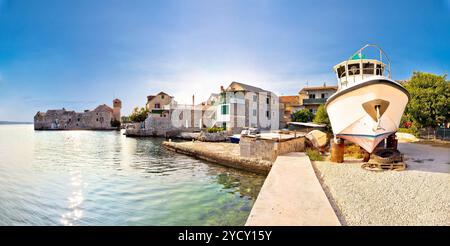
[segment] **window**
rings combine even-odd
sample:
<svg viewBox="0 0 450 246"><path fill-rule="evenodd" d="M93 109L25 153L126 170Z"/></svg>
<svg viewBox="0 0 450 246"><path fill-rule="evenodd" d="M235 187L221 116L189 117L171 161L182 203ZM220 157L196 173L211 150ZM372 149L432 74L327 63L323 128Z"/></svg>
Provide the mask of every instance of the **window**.
<svg viewBox="0 0 450 246"><path fill-rule="evenodd" d="M364 63L363 66L363 74L370 74L370 75L374 74L374 64L372 63Z"/></svg>
<svg viewBox="0 0 450 246"><path fill-rule="evenodd" d="M221 112L224 116L225 115L229 114L229 105L222 105L221 108Z"/></svg>
<svg viewBox="0 0 450 246"><path fill-rule="evenodd" d="M337 69L338 77L341 78L346 76L345 71L345 66L342 66Z"/></svg>
<svg viewBox="0 0 450 246"><path fill-rule="evenodd" d="M309 99L315 99L315 94L309 94Z"/></svg>
<svg viewBox="0 0 450 246"><path fill-rule="evenodd" d="M270 118L270 111L266 111L266 116L269 120Z"/></svg>
<svg viewBox="0 0 450 246"><path fill-rule="evenodd" d="M97 117L96 121L98 122L99 120Z"/></svg>
<svg viewBox="0 0 450 246"><path fill-rule="evenodd" d="M360 74L360 68L359 64L353 64L351 65L350 65L348 69L349 71L349 75L356 75Z"/></svg>
<svg viewBox="0 0 450 246"><path fill-rule="evenodd" d="M160 104L158 103L156 103L155 106L155 108L159 109L160 108Z"/></svg>
<svg viewBox="0 0 450 246"><path fill-rule="evenodd" d="M326 98L326 94L324 93L322 93L321 96L321 98Z"/></svg>
<svg viewBox="0 0 450 246"><path fill-rule="evenodd" d="M255 109L253 109L253 116L257 116L257 110Z"/></svg>
<svg viewBox="0 0 450 246"><path fill-rule="evenodd" d="M77 121L80 122L80 118L78 118Z"/></svg>
<svg viewBox="0 0 450 246"><path fill-rule="evenodd" d="M383 70L380 64L377 64L376 67L376 75L382 75Z"/></svg>
<svg viewBox="0 0 450 246"><path fill-rule="evenodd" d="M266 104L270 104L270 98L266 98Z"/></svg>
<svg viewBox="0 0 450 246"><path fill-rule="evenodd" d="M161 99L164 99L165 96L163 95L161 95Z"/></svg>
<svg viewBox="0 0 450 246"><path fill-rule="evenodd" d="M257 96L255 95L253 95L253 102L257 102Z"/></svg>

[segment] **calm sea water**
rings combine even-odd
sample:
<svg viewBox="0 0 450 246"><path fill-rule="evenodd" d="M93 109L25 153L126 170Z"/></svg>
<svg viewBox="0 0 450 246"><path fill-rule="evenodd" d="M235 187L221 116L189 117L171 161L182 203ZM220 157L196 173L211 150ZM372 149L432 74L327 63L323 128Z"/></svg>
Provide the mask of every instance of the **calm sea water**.
<svg viewBox="0 0 450 246"><path fill-rule="evenodd" d="M244 224L264 180L263 176L253 174L208 163L168 151L160 147L162 139L141 139L127 138L118 132L74 131L34 131L32 125L0 125L0 225L240 225Z"/></svg>

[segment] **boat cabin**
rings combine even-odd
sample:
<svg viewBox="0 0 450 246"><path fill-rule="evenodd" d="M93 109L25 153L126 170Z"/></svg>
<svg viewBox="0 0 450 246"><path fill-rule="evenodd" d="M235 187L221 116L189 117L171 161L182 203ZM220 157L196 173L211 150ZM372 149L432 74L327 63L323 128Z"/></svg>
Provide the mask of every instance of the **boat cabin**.
<svg viewBox="0 0 450 246"><path fill-rule="evenodd" d="M384 76L385 69L386 65L384 63L377 60L369 59L360 59L358 60L351 60L342 62L334 67L334 70L337 76L339 89L344 89L358 83L363 80L373 76Z"/></svg>
<svg viewBox="0 0 450 246"><path fill-rule="evenodd" d="M341 90L350 87L359 83L364 80L369 78L375 76L391 77L390 68L390 60L386 55L378 46L374 45L366 45L347 60L342 62L338 64L333 68L336 74L338 82L338 90ZM369 47L375 47L379 52L379 59L370 59L366 58L366 54L363 54L363 51ZM383 56L387 60L387 64L383 63Z"/></svg>

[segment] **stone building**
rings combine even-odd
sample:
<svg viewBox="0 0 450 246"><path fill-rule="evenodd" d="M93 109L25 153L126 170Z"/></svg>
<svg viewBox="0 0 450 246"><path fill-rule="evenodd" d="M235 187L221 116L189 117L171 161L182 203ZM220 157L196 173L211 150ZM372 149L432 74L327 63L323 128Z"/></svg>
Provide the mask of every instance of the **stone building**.
<svg viewBox="0 0 450 246"><path fill-rule="evenodd" d="M116 98L116 99L113 100L113 109L112 107L113 113L113 119L120 122L121 120L121 112L122 104L121 100L120 100Z"/></svg>
<svg viewBox="0 0 450 246"><path fill-rule="evenodd" d="M120 121L120 113L122 102L118 99L113 100L113 108L110 107L104 104L97 107L93 111L87 110L81 112L69 111L64 108L56 110L47 110L47 112L38 112L34 118L34 129L37 130L113 130L118 128L112 126L113 121Z"/></svg>
<svg viewBox="0 0 450 246"><path fill-rule="evenodd" d="M327 86L324 82L324 86L310 87L304 87L299 93L299 98L301 107L309 109L311 112L315 114L318 108L321 104L325 104L326 100L333 94L337 91L337 86Z"/></svg>
<svg viewBox="0 0 450 246"><path fill-rule="evenodd" d="M159 93L155 95L151 95L147 96L147 100L146 107L150 112L153 109L159 109L163 107L165 105L170 104L171 101L173 97L168 94L164 92L159 92Z"/></svg>

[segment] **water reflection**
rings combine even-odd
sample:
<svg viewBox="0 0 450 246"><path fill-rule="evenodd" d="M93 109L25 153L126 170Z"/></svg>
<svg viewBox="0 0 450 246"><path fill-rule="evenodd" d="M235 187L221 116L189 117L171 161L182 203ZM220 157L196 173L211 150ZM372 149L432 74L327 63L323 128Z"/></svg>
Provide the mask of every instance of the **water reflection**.
<svg viewBox="0 0 450 246"><path fill-rule="evenodd" d="M82 175L80 171L71 171L71 183L70 183L73 188L73 192L71 194L68 198L68 207L69 211L63 214L60 221L62 225L72 226L77 220L81 219L83 215L83 211L81 207L84 200L83 189L87 184L83 183Z"/></svg>
<svg viewBox="0 0 450 246"><path fill-rule="evenodd" d="M16 126L7 128L0 126L0 219L0 225L197 225L243 225L262 185L265 177L206 162L168 151L161 147L162 139L141 139L127 138L118 132L67 131L55 132L34 132L31 126Z"/></svg>

